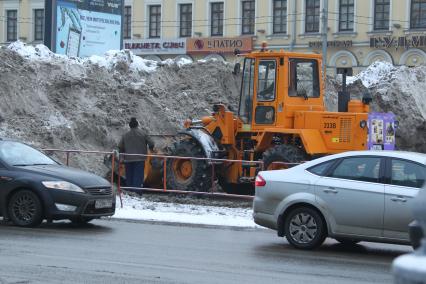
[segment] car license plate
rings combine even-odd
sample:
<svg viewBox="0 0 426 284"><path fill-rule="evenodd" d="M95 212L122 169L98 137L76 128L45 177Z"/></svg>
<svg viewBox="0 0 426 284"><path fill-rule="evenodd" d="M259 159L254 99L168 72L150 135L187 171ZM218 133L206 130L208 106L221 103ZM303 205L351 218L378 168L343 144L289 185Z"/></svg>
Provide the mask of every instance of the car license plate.
<svg viewBox="0 0 426 284"><path fill-rule="evenodd" d="M96 209L107 208L111 208L112 206L112 200L108 199L104 199L100 200L96 200L95 203L95 207Z"/></svg>
<svg viewBox="0 0 426 284"><path fill-rule="evenodd" d="M372 150L383 150L383 149L382 145L378 144L374 144L372 147Z"/></svg>

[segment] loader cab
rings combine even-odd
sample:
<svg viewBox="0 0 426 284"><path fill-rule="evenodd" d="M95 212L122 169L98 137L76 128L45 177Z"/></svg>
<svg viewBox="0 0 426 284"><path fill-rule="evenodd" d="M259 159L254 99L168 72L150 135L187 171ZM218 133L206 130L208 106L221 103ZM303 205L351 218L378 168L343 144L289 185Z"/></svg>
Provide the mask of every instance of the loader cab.
<svg viewBox="0 0 426 284"><path fill-rule="evenodd" d="M277 89L278 69L278 61L274 58L247 58L244 60L244 64L239 111L239 116L243 124L243 130L251 131L252 125L275 125Z"/></svg>
<svg viewBox="0 0 426 284"><path fill-rule="evenodd" d="M321 67L321 59L319 55L308 55L304 54L302 58L298 53L270 52L259 52L246 57L244 61L239 110L239 117L242 123L241 131L261 131L267 128L281 127L282 128L293 128L293 120L294 112L299 110L324 111L324 104L322 98Z"/></svg>

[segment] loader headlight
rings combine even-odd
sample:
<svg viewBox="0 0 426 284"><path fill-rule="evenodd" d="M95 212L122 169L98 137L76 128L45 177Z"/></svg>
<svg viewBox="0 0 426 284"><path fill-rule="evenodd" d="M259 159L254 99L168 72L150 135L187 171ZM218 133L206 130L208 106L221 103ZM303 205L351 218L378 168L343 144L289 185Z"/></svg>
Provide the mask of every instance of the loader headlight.
<svg viewBox="0 0 426 284"><path fill-rule="evenodd" d="M78 186L72 183L65 181L43 181L42 184L47 188L52 189L56 189L68 191L84 193L84 190L82 189Z"/></svg>
<svg viewBox="0 0 426 284"><path fill-rule="evenodd" d="M363 121L360 121L360 127L363 129L367 127L367 122L365 120L361 120Z"/></svg>

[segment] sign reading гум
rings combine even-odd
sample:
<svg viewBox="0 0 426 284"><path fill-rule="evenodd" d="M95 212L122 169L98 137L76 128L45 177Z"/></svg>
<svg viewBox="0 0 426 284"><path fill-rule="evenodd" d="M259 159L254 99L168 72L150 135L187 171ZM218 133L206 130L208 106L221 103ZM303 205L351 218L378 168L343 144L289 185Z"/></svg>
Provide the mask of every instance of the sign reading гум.
<svg viewBox="0 0 426 284"><path fill-rule="evenodd" d="M406 49L411 48L422 47L426 47L426 36L414 36L408 37L410 36L398 37L391 37L387 36L389 37L374 37L370 38L370 47L373 48L404 48Z"/></svg>

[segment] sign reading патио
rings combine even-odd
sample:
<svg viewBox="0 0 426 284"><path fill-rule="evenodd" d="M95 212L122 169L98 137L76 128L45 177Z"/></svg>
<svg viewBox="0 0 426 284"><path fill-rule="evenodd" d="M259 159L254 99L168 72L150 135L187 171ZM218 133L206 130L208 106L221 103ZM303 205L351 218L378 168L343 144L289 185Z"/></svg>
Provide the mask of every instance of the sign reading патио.
<svg viewBox="0 0 426 284"><path fill-rule="evenodd" d="M133 53L138 54L186 54L186 39L137 39L135 40L124 40L124 48L127 49L132 50Z"/></svg>
<svg viewBox="0 0 426 284"><path fill-rule="evenodd" d="M426 47L426 36L406 36L402 37L374 37L370 38L370 47L375 48L405 48L405 49L409 48Z"/></svg>
<svg viewBox="0 0 426 284"><path fill-rule="evenodd" d="M46 0L46 28L45 45L49 47L55 53L76 57L87 57L93 55L101 55L110 50L119 50L122 46L121 30L122 26L123 0Z"/></svg>
<svg viewBox="0 0 426 284"><path fill-rule="evenodd" d="M233 53L237 49L242 52L250 52L253 48L253 41L251 37L238 37L234 38L187 38L187 53Z"/></svg>

